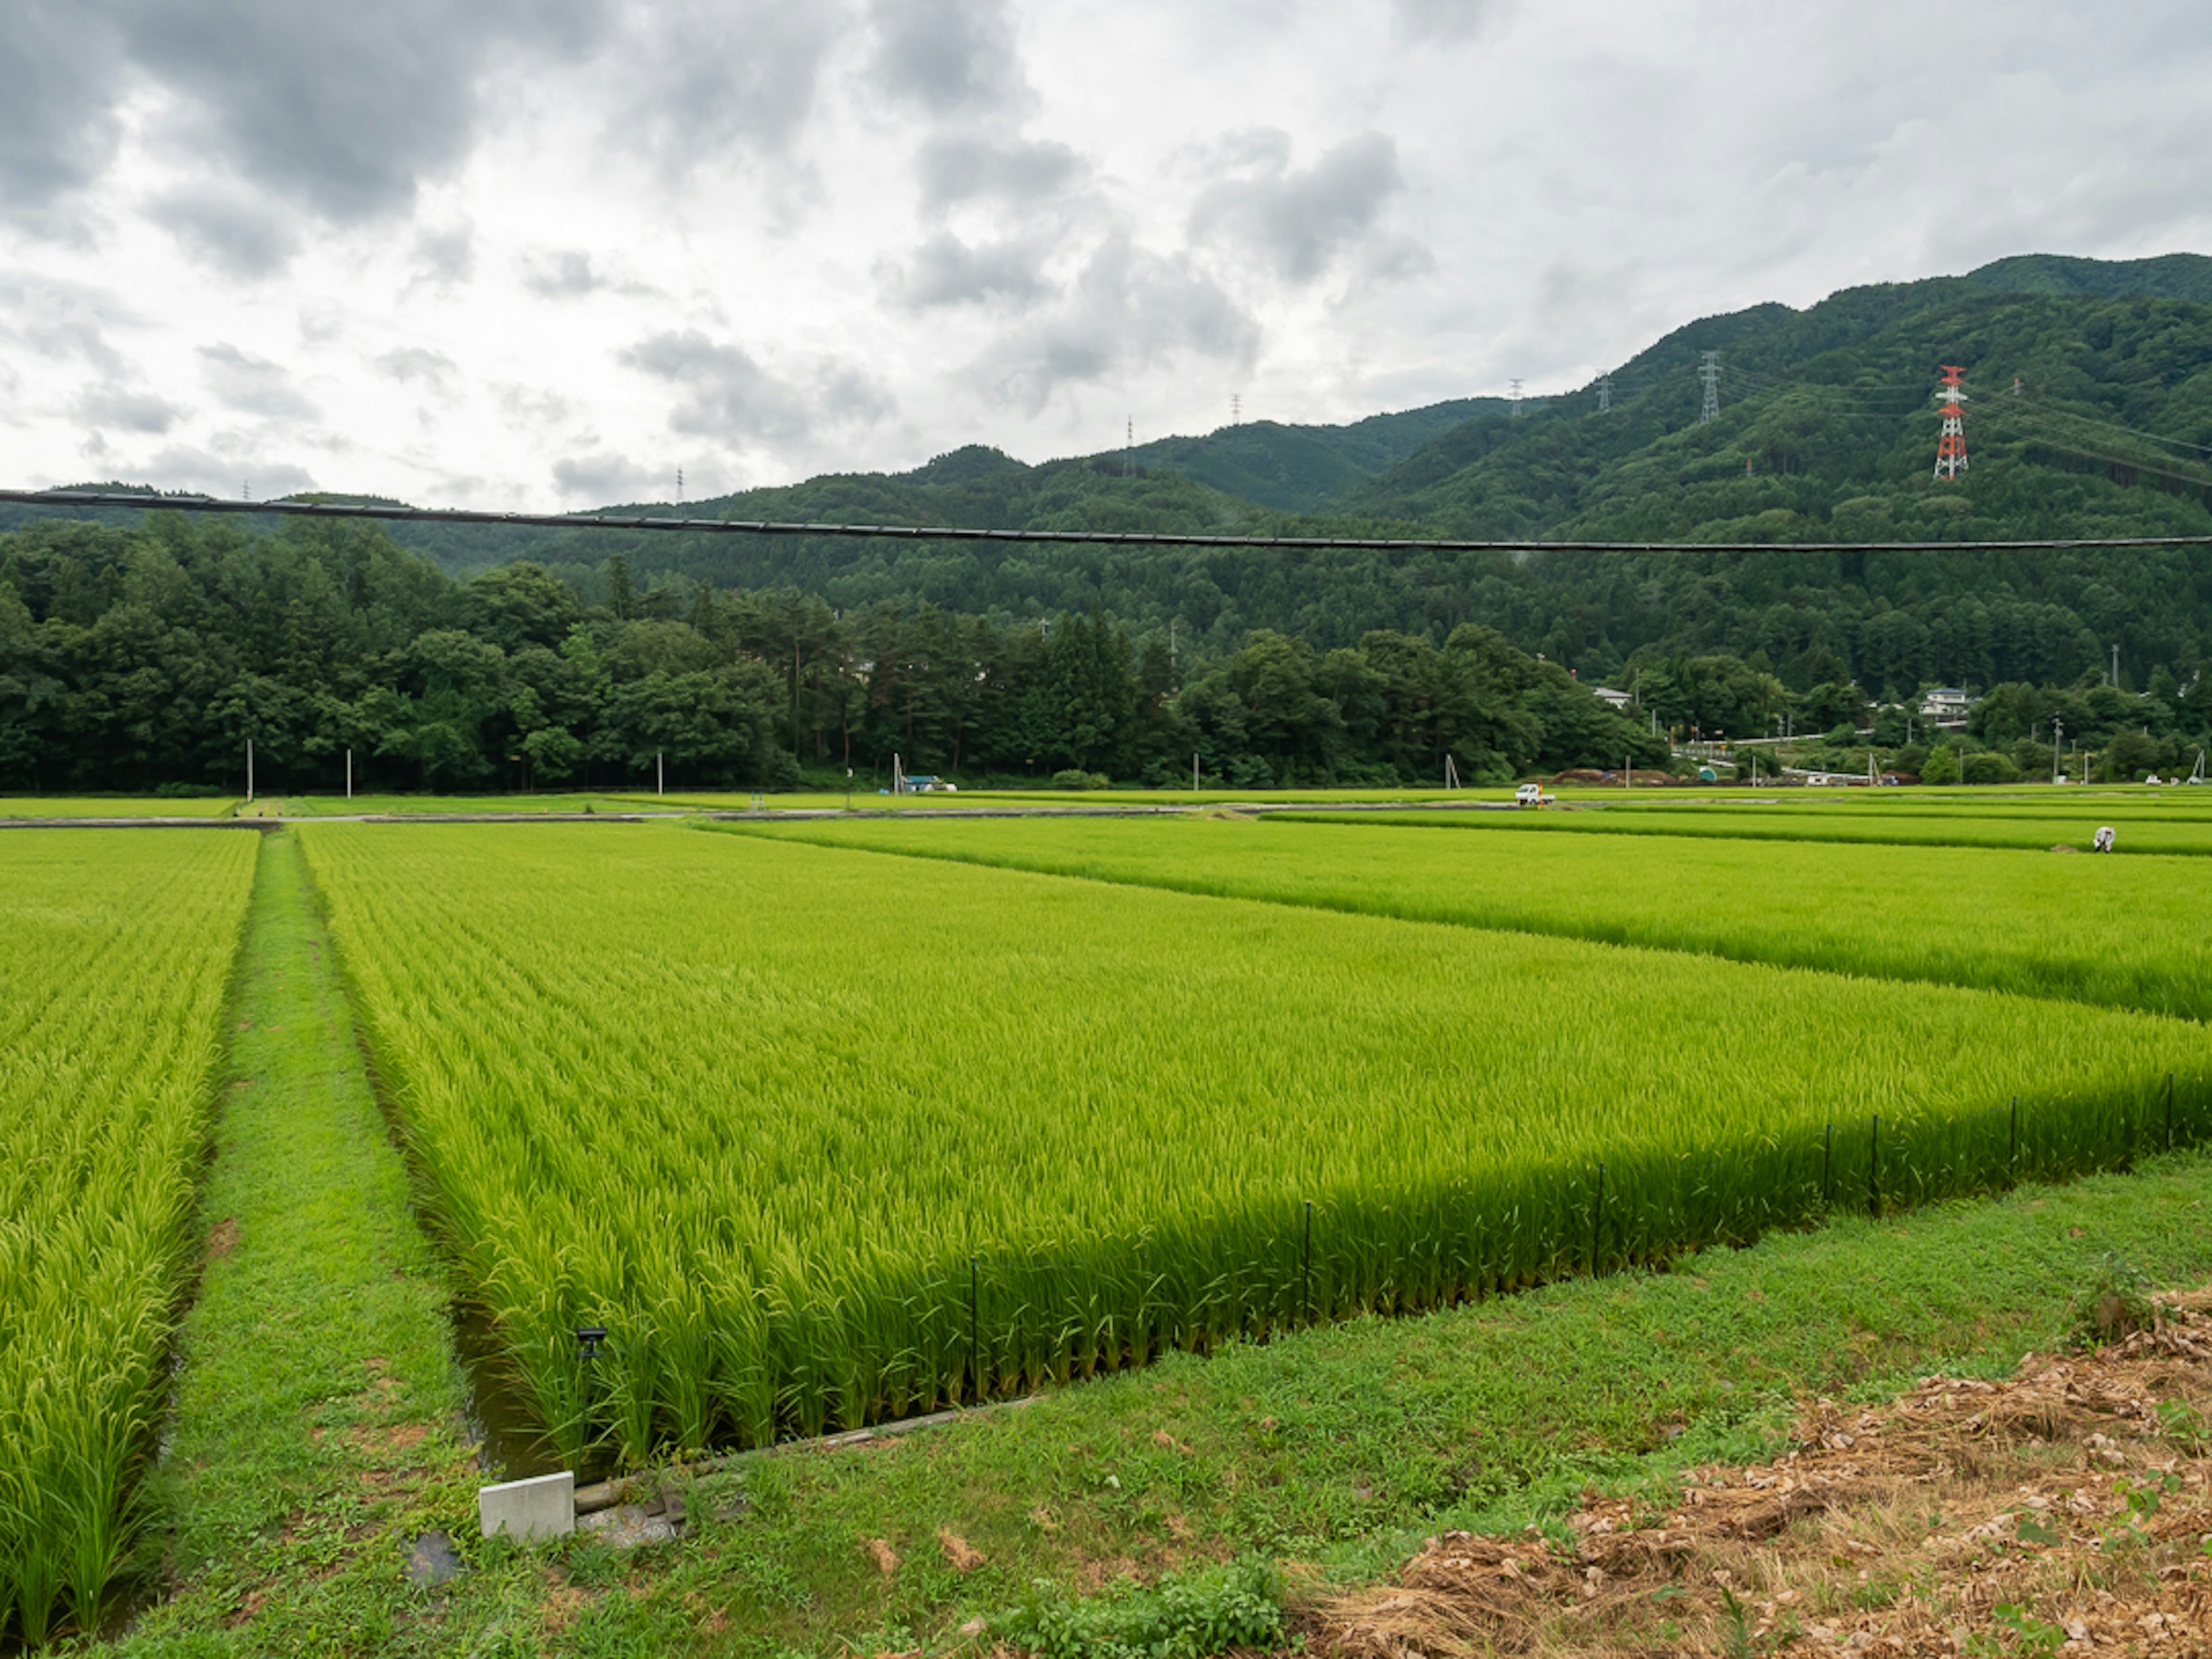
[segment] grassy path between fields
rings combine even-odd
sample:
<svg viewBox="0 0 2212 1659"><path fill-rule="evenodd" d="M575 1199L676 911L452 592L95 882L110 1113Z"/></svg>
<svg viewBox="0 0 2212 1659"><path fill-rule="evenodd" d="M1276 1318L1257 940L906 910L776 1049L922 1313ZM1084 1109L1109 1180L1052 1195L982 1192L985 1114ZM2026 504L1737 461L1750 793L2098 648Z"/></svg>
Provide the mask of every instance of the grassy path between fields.
<svg viewBox="0 0 2212 1659"><path fill-rule="evenodd" d="M410 1210L408 1177L369 1090L344 995L312 905L295 837L276 835L262 848L240 969L228 1073L201 1212L209 1244L199 1297L184 1324L171 1448L151 1483L152 1536L167 1547L162 1571L177 1593L143 1620L133 1644L221 1650L278 1652L336 1647L389 1624L392 1611L357 1589L392 1584L416 1534L448 1518L477 1482L461 1417L464 1385L453 1353L444 1278Z"/></svg>

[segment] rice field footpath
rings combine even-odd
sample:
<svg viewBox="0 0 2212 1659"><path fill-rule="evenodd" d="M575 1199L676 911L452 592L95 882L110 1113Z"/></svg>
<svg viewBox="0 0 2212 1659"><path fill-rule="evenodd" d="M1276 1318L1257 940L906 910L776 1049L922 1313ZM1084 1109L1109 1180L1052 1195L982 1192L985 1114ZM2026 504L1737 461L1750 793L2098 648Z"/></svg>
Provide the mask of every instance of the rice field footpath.
<svg viewBox="0 0 2212 1659"><path fill-rule="evenodd" d="M137 1619L125 1648L132 1653L277 1652L374 1651L419 1626L424 1598L398 1571L437 1532L471 1558L473 1492L480 1480L453 1340L447 1276L412 1213L410 1179L369 1087L345 994L311 902L295 835L281 831L263 842L233 1004L234 1024L210 1159L192 1231L204 1257L197 1295L179 1331L167 1452L146 1483L147 1545L161 1594Z"/></svg>
<svg viewBox="0 0 2212 1659"><path fill-rule="evenodd" d="M37 1644L61 1629L94 1629L131 1558L142 1511L137 1481L155 1453L172 1334L194 1267L191 1221L211 1112L227 985L258 848L255 835L93 830L23 830L0 837L0 1632Z"/></svg>
<svg viewBox="0 0 2212 1659"><path fill-rule="evenodd" d="M2197 918L2212 899L2212 868L2186 856L2071 859L2018 850L1643 836L1376 834L1370 826L1272 816L1168 820L820 820L712 825L732 833L1364 914L1696 952L1748 962L1993 989L2188 1018L2212 1018L2212 936Z"/></svg>
<svg viewBox="0 0 2212 1659"><path fill-rule="evenodd" d="M2054 1031L2049 1004L2015 998L863 854L659 824L485 826L308 824L300 830L370 1042L459 1263L563 1458L636 1464L668 1449L757 1443L1001 1395L1374 1308L1398 1312L1641 1261L1844 1209L1879 1210L2116 1163L2212 1129L2212 1038L2193 1022L2076 1007ZM581 1358L576 1330L610 1331L598 1358ZM1746 1065L1739 1033L1789 1063Z"/></svg>

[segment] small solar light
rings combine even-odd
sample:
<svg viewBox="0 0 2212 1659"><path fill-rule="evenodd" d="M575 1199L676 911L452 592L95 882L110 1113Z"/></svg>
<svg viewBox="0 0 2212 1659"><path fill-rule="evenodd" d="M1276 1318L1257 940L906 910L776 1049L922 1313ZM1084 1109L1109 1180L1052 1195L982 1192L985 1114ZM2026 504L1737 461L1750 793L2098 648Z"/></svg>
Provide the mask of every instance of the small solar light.
<svg viewBox="0 0 2212 1659"><path fill-rule="evenodd" d="M580 1356L582 1362L589 1363L600 1357L600 1346L608 1335L607 1328L601 1327L578 1328L575 1334L580 1345Z"/></svg>

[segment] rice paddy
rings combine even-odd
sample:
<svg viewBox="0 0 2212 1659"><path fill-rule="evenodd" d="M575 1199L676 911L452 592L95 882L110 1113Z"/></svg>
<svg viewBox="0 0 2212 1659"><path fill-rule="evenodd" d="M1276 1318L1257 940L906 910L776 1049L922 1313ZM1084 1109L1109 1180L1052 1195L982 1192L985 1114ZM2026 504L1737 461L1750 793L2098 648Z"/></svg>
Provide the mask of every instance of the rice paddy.
<svg viewBox="0 0 2212 1659"><path fill-rule="evenodd" d="M1290 822L1273 815L1255 819L825 821L715 826L741 833L1352 912L1699 952L1746 961L1988 988L2203 1019L2212 1017L2212 940L2200 915L2212 872L2189 857L2072 858L2019 850L1710 838L1377 832L1364 823Z"/></svg>
<svg viewBox="0 0 2212 1659"><path fill-rule="evenodd" d="M207 1128L226 983L252 878L259 838L248 833L25 829L0 836L0 1298L9 1325L0 1341L0 1627L38 1643L62 1624L92 1628L131 1542L135 1480L154 1447L170 1337L191 1266L186 1237Z"/></svg>
<svg viewBox="0 0 2212 1659"><path fill-rule="evenodd" d="M906 859L661 825L314 825L301 832L377 1059L461 1271L563 1454L638 1462L665 1448L763 1440L1016 1391L1362 1309L1416 1309L1812 1218L1838 1205L1864 1211L2114 1163L2212 1127L2212 1042L2196 1023L1978 992ZM610 1333L594 1358L579 1349L582 1327Z"/></svg>
<svg viewBox="0 0 2212 1659"><path fill-rule="evenodd" d="M1287 811L1277 816L1296 821L1355 823L1394 831L1445 828L1508 833L1630 835L1769 841L1813 841L2049 851L2061 846L2087 854L2097 827L2109 823L2118 829L2118 853L2212 855L2212 810L2193 814L2179 810L2134 817L2124 809L2134 803L2090 799L2073 815L2001 811L1910 812L1859 805L1659 807L1585 804L1539 811L1474 811L1328 813Z"/></svg>

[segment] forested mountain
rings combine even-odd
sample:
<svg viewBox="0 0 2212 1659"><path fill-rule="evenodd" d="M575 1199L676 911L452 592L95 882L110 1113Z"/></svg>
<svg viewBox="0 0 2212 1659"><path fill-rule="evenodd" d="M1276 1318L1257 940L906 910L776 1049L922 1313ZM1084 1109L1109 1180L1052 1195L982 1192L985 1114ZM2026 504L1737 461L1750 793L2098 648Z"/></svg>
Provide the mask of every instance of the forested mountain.
<svg viewBox="0 0 2212 1659"><path fill-rule="evenodd" d="M1478 398L1331 428L1257 423L1034 467L983 447L957 448L907 474L836 475L683 507L684 516L1068 529L1761 544L1755 553L1292 553L1265 549L1012 546L401 525L368 547L261 522L131 536L140 514L101 514L118 535L31 531L0 545L1 744L16 744L37 686L76 684L21 641L107 626L114 606L156 631L195 604L204 638L279 603L222 574L243 560L304 560L345 595L344 668L316 671L349 708L374 684L410 698L433 696L430 669L407 681L394 631L459 632L517 651L469 619L484 585L450 581L530 559L575 613L531 648L562 656L580 626L605 675L579 705L576 764L633 764L642 739L615 717L614 688L663 673L754 674L758 730L714 763L733 777L793 749L805 760L872 757L885 731L881 690L852 690L903 653L965 672L999 699L994 737L940 709L902 728L908 759L1026 770L1066 765L1134 773L1212 742L1215 761L1348 777L1369 765L1425 776L1454 743L1496 768L1610 752L1609 728L1577 747L1527 703L1542 683L1636 679L1656 711L1742 733L1790 708L1822 722L1934 684L2092 684L2119 647L2121 690L2162 685L2176 719L2212 651L2212 556L2201 550L1820 553L1792 544L2212 534L2212 260L2188 254L2117 264L2040 255L2002 261L1962 277L1848 289L1802 312L1774 304L1686 324L1611 373L1607 408L1594 386L1519 406ZM1148 750L1118 714L1111 742L1000 717L1034 686L1057 618L1121 641L1133 696L1175 714ZM1375 715L1377 731L1474 674L1487 726L1437 727L1392 749L1349 714L1364 695L1323 674L1418 650L1451 655L1458 667ZM1261 635L1298 659L1285 696L1318 699L1322 738L1232 732L1200 683L1246 663ZM1965 368L1969 472L1956 482L1933 479L1937 368ZM809 713L815 659L876 714ZM686 625L699 641L655 657L623 629ZM510 713L473 727L488 753L536 729ZM952 630L963 647L880 641L896 625ZM1717 418L1700 420L1698 365L1718 353ZM747 610L812 619L712 629L703 623ZM395 623L378 594L440 592ZM0 528L52 516L19 509Z"/></svg>
<svg viewBox="0 0 2212 1659"><path fill-rule="evenodd" d="M1263 630L1231 652L1196 664L1158 635L1142 642L1097 611L1006 625L926 605L838 615L812 594L666 587L639 594L617 557L601 605L528 562L456 582L369 525L291 522L265 536L231 520L157 512L141 528L46 522L0 538L0 790L128 789L239 784L249 738L264 788L332 790L350 749L362 787L442 789L619 783L650 778L661 756L677 785L797 784L802 767L878 776L896 753L914 770L1042 778L1061 771L1161 784L1200 775L1240 787L1435 779L1449 754L1465 776L1499 781L1534 766L1664 763L1667 745L1607 708L1562 666L1532 658L1492 629L1466 625L1442 641L1379 631L1334 651Z"/></svg>

